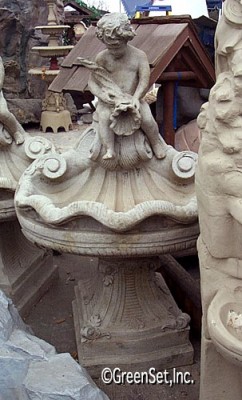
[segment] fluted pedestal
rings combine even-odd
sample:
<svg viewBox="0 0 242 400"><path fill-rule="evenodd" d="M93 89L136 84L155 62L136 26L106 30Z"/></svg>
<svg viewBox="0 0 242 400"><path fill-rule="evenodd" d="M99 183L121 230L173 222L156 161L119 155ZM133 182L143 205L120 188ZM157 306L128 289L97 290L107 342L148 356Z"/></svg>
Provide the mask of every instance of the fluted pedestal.
<svg viewBox="0 0 242 400"><path fill-rule="evenodd" d="M148 257L146 258L100 258L98 270L91 273L89 279L79 282L75 290L76 298L73 303L74 317L79 359L82 365L87 367L92 376L99 376L103 367L120 367L124 370L139 370L144 371L151 367L161 369L193 363L193 350L189 340L189 317L178 309L161 275L155 272L159 265L159 257Z"/></svg>

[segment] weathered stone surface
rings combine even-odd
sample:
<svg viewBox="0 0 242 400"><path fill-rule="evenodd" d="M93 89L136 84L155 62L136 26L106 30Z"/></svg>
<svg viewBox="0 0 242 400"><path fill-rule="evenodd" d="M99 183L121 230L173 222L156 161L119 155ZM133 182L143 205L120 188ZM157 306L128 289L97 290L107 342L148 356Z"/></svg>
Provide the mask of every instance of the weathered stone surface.
<svg viewBox="0 0 242 400"><path fill-rule="evenodd" d="M8 99L8 105L9 109L15 116L21 124L26 124L31 122L34 123L39 123L41 115L42 105L42 99L21 99L16 98L12 99Z"/></svg>
<svg viewBox="0 0 242 400"><path fill-rule="evenodd" d="M4 84L4 92L10 97L19 97L20 94L23 97L28 97L29 92L28 83L28 70L30 65L36 65L36 56L31 53L30 51L33 46L41 43L43 36L35 34L34 27L46 22L47 18L47 6L44 0L17 0L9 2L8 0L0 0L0 24L1 34L0 41L1 55L2 55L6 70L6 74L8 77Z"/></svg>
<svg viewBox="0 0 242 400"><path fill-rule="evenodd" d="M16 98L12 99L8 98L8 105L9 109L15 116L21 124L33 123L37 123L39 124L41 116L42 108L42 103L43 99L20 99ZM70 94L66 93L65 95L66 103L66 107L71 113L72 120L77 120L77 110L72 98Z"/></svg>
<svg viewBox="0 0 242 400"><path fill-rule="evenodd" d="M34 122L39 122L38 113L39 115L38 105L38 101L29 106L28 98L43 99L46 83L40 80L34 79L27 73L30 67L43 65L46 62L37 54L31 51L32 47L36 45L40 45L46 42L46 37L39 32L34 30L35 26L44 24L47 20L47 6L44 0L15 0L10 2L6 0L0 0L0 31L1 29L0 43L1 55L3 59L6 75L3 89L6 99L21 99L19 103L10 105L11 110L21 123Z"/></svg>
<svg viewBox="0 0 242 400"><path fill-rule="evenodd" d="M34 400L38 399L47 400L78 400L82 399L89 400L108 400L108 397L99 389L95 385L85 370L74 361L69 354L63 354L57 355L54 347L42 340L32 335L19 316L11 301L0 290L0 372L0 400Z"/></svg>

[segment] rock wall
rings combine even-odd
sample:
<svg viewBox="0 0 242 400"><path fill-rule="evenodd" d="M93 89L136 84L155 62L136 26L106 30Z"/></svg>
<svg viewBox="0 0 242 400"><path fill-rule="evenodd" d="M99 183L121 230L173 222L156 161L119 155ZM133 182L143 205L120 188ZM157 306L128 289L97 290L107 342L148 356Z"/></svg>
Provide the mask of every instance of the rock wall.
<svg viewBox="0 0 242 400"><path fill-rule="evenodd" d="M3 90L6 99L16 99L43 98L45 87L45 83L29 76L28 71L30 67L38 66L44 63L43 59L31 51L33 46L40 45L46 42L46 37L42 35L40 31L35 31L35 26L45 24L47 21L48 8L44 0L0 0L0 54L3 59L5 70L5 78ZM20 123L30 122L24 119L26 113L22 112L23 116ZM26 109L24 100L21 104L22 111ZM16 112L11 109L11 103L9 106L12 112Z"/></svg>
<svg viewBox="0 0 242 400"><path fill-rule="evenodd" d="M28 71L29 67L39 65L42 60L38 60L39 56L37 56L30 49L35 45L40 45L45 39L43 36L36 33L34 29L36 25L40 25L46 23L47 19L47 6L44 0L10 0L0 0L0 28L1 32L0 39L0 54L3 58L6 75L4 85L5 96L10 98L21 97L32 97L28 82L29 80Z"/></svg>

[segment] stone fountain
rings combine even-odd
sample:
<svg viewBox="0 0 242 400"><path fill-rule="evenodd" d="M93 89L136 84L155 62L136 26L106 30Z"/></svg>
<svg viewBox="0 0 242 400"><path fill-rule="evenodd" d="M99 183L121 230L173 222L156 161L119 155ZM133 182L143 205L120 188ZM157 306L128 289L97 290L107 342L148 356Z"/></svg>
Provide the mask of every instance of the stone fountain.
<svg viewBox="0 0 242 400"><path fill-rule="evenodd" d="M193 350L189 340L189 316L181 312L174 301L161 275L156 272L159 267L159 254L176 252L194 247L198 233L196 198L194 188L194 174L197 156L191 152L178 152L163 141L147 104L143 99L149 83L149 65L145 53L127 44L135 35L126 15L113 13L105 15L98 23L97 35L106 45L107 49L100 53L94 61L78 59L78 63L92 70L89 87L99 100L92 125L81 136L75 148L60 155L44 156L34 162L22 176L15 203L19 220L26 237L42 246L64 252L99 257L98 270L90 272L90 277L79 282L75 292L76 296L73 306L79 360L96 377L103 366L118 366L131 370L144 370L152 366L161 369L193 363Z"/></svg>
<svg viewBox="0 0 242 400"><path fill-rule="evenodd" d="M229 399L238 400L242 399L242 382L241 378L242 364L242 250L241 242L242 232L242 164L241 160L242 136L242 50L242 6L240 0L227 0L224 4L223 15L218 24L216 34L216 83L210 93L209 102L204 105L198 119L199 126L202 132L202 140L200 145L198 166L196 176L196 184L201 234L198 243L201 277L201 285L203 309L203 321L201 363L200 400L225 400Z"/></svg>
<svg viewBox="0 0 242 400"><path fill-rule="evenodd" d="M41 155L51 153L54 151L53 145L46 139L39 137L32 137L27 134L14 116L9 111L4 97L2 91L0 91L0 222L1 226L0 245L0 287L11 297L21 314L25 314L48 288L57 276L57 269L53 266L53 262L51 252L38 248L26 239L22 232L16 217L13 198L20 177L24 170L29 167L32 161ZM1 57L0 60L0 89L4 80L4 69Z"/></svg>
<svg viewBox="0 0 242 400"><path fill-rule="evenodd" d="M57 0L45 0L49 8L47 26L36 26L35 29L40 29L44 35L49 35L49 39L48 46L35 46L32 50L38 53L41 57L50 58L50 66L32 68L29 70L29 74L45 80L48 85L52 82L59 72L58 58L66 56L73 47L73 46L59 44L60 37L65 29L70 27L67 25L58 25L57 15L55 11ZM70 128L72 123L70 113L66 108L66 102L63 93L56 93L46 90L45 98L42 103L42 110L40 126L45 133L48 128L52 128L53 132L57 133L59 128L64 128L67 132Z"/></svg>

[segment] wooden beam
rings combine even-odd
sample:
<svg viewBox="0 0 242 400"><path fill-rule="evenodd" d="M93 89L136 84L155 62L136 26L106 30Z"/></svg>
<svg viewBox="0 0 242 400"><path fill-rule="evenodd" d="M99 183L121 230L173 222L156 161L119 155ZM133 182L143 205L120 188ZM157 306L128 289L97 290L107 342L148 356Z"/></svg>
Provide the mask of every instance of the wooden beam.
<svg viewBox="0 0 242 400"><path fill-rule="evenodd" d="M173 81L188 80L192 80L196 79L196 75L194 72L190 71L181 71L179 72L165 72L160 76L159 81Z"/></svg>
<svg viewBox="0 0 242 400"><path fill-rule="evenodd" d="M164 98L163 102L164 114L163 124L164 130L164 139L168 145L172 145L174 148L175 137L174 139L175 133L173 126L173 122L174 100L174 82L170 81L166 81L163 85L163 94Z"/></svg>

